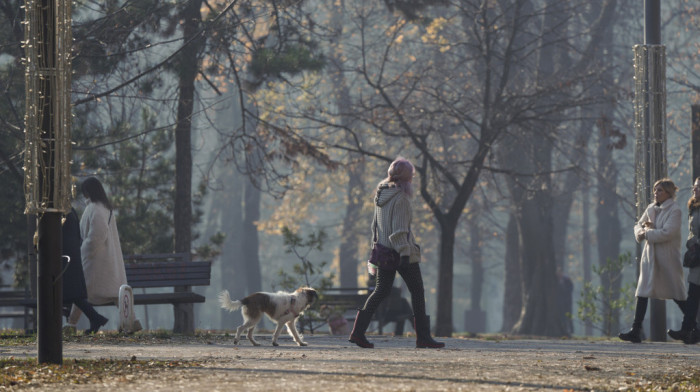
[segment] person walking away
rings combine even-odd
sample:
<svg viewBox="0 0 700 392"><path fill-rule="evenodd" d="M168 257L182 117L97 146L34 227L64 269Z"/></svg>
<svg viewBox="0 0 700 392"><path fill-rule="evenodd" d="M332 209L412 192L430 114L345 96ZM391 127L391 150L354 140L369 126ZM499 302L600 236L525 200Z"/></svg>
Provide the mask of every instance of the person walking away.
<svg viewBox="0 0 700 392"><path fill-rule="evenodd" d="M410 161L399 156L388 168L388 176L379 183L375 191L374 204L374 216L372 225L373 241L384 246L392 249L400 255L400 263L397 269L387 269L377 268L376 273L376 287L369 296L363 308L358 311L349 341L363 348L371 348L375 346L367 340L365 334L374 313L382 301L390 295L396 273L400 274L410 291L417 348L443 348L445 343L434 341L430 334L430 319L425 310L424 287L420 267L421 256L420 251L410 230L412 215L411 199L412 193L412 181L415 171L414 167Z"/></svg>
<svg viewBox="0 0 700 392"><path fill-rule="evenodd" d="M66 215L62 227L62 254L70 258L66 263L64 272L62 276L63 280L63 304L64 308L74 305L86 315L90 323L90 328L86 330L86 334L96 333L99 329L107 323L108 319L97 312L87 299L88 295L83 271L82 260L80 251L81 241L78 215L74 208ZM75 329L75 325L68 324L64 329L67 333L74 333Z"/></svg>
<svg viewBox="0 0 700 392"><path fill-rule="evenodd" d="M683 319L680 330L670 330L666 333L675 340L680 340L687 344L694 344L700 342L700 330L698 330L696 320L700 298L700 265L689 268L688 279L688 288L687 297ZM688 250L695 246L700 248L700 176L694 180L691 196L687 203L689 215L688 219L689 229L688 238L686 242L686 249Z"/></svg>
<svg viewBox="0 0 700 392"><path fill-rule="evenodd" d="M113 207L100 181L94 177L88 177L81 183L81 192L86 199L87 204L80 221L80 232L83 239L81 247L81 254L89 302L98 305L111 303L117 305L120 286L127 284L126 275L117 227L116 218L113 212ZM73 306L69 319L70 324L76 324L82 313L78 307Z"/></svg>
<svg viewBox="0 0 700 392"><path fill-rule="evenodd" d="M681 232L681 212L675 200L677 188L671 179L666 178L656 181L653 187L654 197L654 202L650 204L634 227L635 238L638 243L645 242L640 262L640 272L636 292L636 308L632 328L627 332L618 334L621 340L637 343L641 343L642 331L642 325L645 315L649 298L662 299L673 299L683 312L685 306L686 294L683 278L683 271L680 254Z"/></svg>

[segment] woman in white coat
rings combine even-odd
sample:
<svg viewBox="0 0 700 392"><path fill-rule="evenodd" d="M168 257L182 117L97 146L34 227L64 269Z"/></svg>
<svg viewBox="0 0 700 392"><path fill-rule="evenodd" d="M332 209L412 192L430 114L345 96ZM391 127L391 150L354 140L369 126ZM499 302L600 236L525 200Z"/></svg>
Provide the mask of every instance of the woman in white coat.
<svg viewBox="0 0 700 392"><path fill-rule="evenodd" d="M120 286L127 283L124 264L116 222L112 206L100 181L93 177L88 177L81 185L81 192L86 199L87 205L80 220L80 230L83 241L81 247L81 254L89 302L98 305L112 303L117 304ZM69 324L76 325L82 313L78 308L74 306L69 317ZM85 333L95 333L102 325L92 326Z"/></svg>
<svg viewBox="0 0 700 392"><path fill-rule="evenodd" d="M653 187L654 197L654 203L650 204L634 228L635 240L640 243L646 239L640 262L640 273L635 295L637 299L634 319L632 328L629 332L619 334L620 339L636 343L641 343L641 332L649 298L660 299L673 299L683 311L685 306L686 294L680 251L682 214L680 209L675 200L677 188L670 179L665 178L656 182Z"/></svg>
<svg viewBox="0 0 700 392"><path fill-rule="evenodd" d="M687 301L686 299L685 310L680 330L667 330L668 335L674 339L682 341L687 344L695 344L700 342L700 331L697 326L696 318L700 301L700 265L691 267L690 266L687 279L688 283ZM688 208L688 219L689 231L688 238L686 242L686 249L688 250L693 247L700 246L700 176L694 180L692 191L692 195L687 204Z"/></svg>

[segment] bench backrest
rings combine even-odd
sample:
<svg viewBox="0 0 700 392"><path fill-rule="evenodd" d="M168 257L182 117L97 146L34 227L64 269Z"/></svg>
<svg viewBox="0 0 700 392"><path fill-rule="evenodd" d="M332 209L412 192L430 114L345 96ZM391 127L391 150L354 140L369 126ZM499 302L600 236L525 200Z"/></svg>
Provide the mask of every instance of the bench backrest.
<svg viewBox="0 0 700 392"><path fill-rule="evenodd" d="M211 262L205 261L190 262L177 261L175 262L142 262L125 265L128 284L133 288L162 287L185 286L206 286L210 284L211 266Z"/></svg>

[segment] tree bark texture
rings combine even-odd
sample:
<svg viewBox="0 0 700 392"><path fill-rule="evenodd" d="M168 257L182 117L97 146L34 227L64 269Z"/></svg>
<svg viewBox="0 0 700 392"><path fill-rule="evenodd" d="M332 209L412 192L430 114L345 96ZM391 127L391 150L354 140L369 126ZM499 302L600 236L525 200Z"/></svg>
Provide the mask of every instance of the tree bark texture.
<svg viewBox="0 0 700 392"><path fill-rule="evenodd" d="M221 261L219 265L222 289L228 290L232 298L244 298L247 294L247 264L240 251L242 247L243 237L242 231L243 225L243 184L248 180L232 167L227 167L227 177L229 181L221 205L222 220L221 225L222 229L226 234L226 240L222 249ZM225 329L232 328L242 323L240 312L231 312L221 309L221 327Z"/></svg>
<svg viewBox="0 0 700 392"><path fill-rule="evenodd" d="M358 223L368 218L361 216L362 208L362 200L369 195L363 180L366 165L364 157L360 154L351 154L349 158L350 162L346 168L348 177L347 200L341 235L341 241L339 249L339 279L341 287L355 287L363 284L358 282L358 264L364 264L365 259L369 254L369 249L359 251L360 236L367 233L369 226L358 228ZM352 106L352 101L343 69L344 65L343 56L343 47L339 45L336 38L342 35L345 12L344 7L344 1L338 1L334 6L331 25L335 28L331 42L334 50L329 51L329 64L328 71L335 88L334 98L338 108L348 108ZM340 113L340 122L344 127L352 128L352 118Z"/></svg>
<svg viewBox="0 0 700 392"><path fill-rule="evenodd" d="M440 259L438 275L438 292L437 315L435 335L438 336L451 337L453 330L453 319L452 315L453 293L454 261L454 251L456 224L458 219L452 219L448 221L446 219L440 226Z"/></svg>
<svg viewBox="0 0 700 392"><path fill-rule="evenodd" d="M183 23L183 41L187 46L182 52L177 70L179 78L179 96L177 108L177 123L175 131L176 149L176 169L174 215L174 231L175 251L179 253L191 253L192 229L192 202L191 198L192 182L192 167L191 134L195 89L195 80L199 67L199 47L197 41L189 42L197 34L201 24L201 18L200 7L203 0L190 0L184 7L181 14L181 19ZM175 306L175 316L173 332L178 333L190 334L194 333L194 319L193 304L180 304ZM175 291L187 290L187 287L176 287Z"/></svg>
<svg viewBox="0 0 700 392"><path fill-rule="evenodd" d="M503 320L501 330L503 332L510 332L518 320L522 309L522 296L523 292L522 288L520 267L521 263L520 242L520 236L517 223L517 219L512 212L509 217L505 238L506 245L505 258L505 274L503 308Z"/></svg>
<svg viewBox="0 0 700 392"><path fill-rule="evenodd" d="M244 194L244 210L242 225L242 261L246 264L247 289L248 293L252 293L262 291L262 282L259 252L259 238L256 223L260 218L261 193L259 189L254 186L247 177L246 180Z"/></svg>
<svg viewBox="0 0 700 392"><path fill-rule="evenodd" d="M597 150L598 178L596 213L597 222L596 233L598 245L598 264L601 268L610 260L616 260L620 254L620 243L622 236L618 212L618 199L616 191L617 177L617 169L613 157L613 151L610 147L610 136L606 134L606 125L602 124L599 127L599 141ZM610 336L617 333L619 329L619 310L611 308L608 300L603 302L603 330L606 335ZM614 271L608 271L600 275L601 286L612 295L612 300L618 299L621 285L621 275Z"/></svg>

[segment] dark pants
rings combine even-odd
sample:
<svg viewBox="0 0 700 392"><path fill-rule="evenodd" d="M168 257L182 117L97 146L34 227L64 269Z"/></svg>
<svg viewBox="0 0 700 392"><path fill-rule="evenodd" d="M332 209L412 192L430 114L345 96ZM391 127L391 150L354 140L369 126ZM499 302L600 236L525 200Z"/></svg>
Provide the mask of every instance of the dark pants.
<svg viewBox="0 0 700 392"><path fill-rule="evenodd" d="M688 297L686 301L682 327L683 330L691 330L697 327L696 319L698 310L698 307L700 303L700 286L689 282Z"/></svg>
<svg viewBox="0 0 700 392"><path fill-rule="evenodd" d="M376 287L365 303L363 310L374 313L382 301L390 295L394 280L397 272L403 279L411 295L412 306L414 315L425 315L425 307L424 288L419 263L410 263L407 265L401 265L396 271L379 269L377 270L376 283Z"/></svg>
<svg viewBox="0 0 700 392"><path fill-rule="evenodd" d="M100 318L100 314L96 311L92 304L91 304L84 298L77 298L63 304L65 308L66 305L68 308L68 313L70 313L70 308L71 304L74 304L84 313L91 323L97 322Z"/></svg>
<svg viewBox="0 0 700 392"><path fill-rule="evenodd" d="M641 328L643 320L644 320L648 304L648 297L637 297L634 321L633 322L633 328ZM685 316L686 313L687 301L674 300L672 300L676 303ZM697 301L695 307L697 310ZM685 324L685 318L684 321Z"/></svg>

